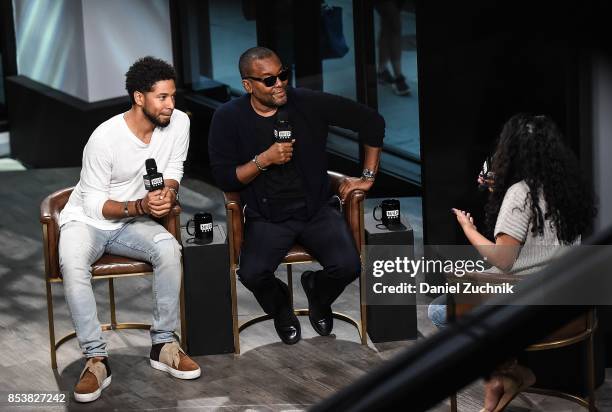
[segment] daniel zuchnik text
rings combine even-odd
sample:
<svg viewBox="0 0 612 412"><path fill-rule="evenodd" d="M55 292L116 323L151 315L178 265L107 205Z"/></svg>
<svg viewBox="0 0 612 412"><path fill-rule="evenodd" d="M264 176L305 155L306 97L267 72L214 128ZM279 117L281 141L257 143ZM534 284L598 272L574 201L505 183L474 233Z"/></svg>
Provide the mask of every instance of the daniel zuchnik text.
<svg viewBox="0 0 612 412"><path fill-rule="evenodd" d="M418 284L418 293L424 294L429 293L452 294L510 294L514 293L514 285L507 283L493 285L488 283L484 285L467 282L439 285L433 285L423 282ZM374 293L379 294L412 294L417 293L417 285L402 282L398 285L384 285L381 283L374 283L373 288Z"/></svg>

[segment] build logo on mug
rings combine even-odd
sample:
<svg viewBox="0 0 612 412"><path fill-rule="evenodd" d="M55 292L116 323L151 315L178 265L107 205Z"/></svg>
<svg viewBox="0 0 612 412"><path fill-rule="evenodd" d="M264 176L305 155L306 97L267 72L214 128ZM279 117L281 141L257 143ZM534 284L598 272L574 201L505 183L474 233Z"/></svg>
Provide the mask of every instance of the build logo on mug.
<svg viewBox="0 0 612 412"><path fill-rule="evenodd" d="M389 230L396 231L400 230L404 230L407 228L401 223L400 216L400 204L399 200L395 199L385 199L378 205L374 208L373 212L373 216L374 220L379 221ZM377 219L376 213L379 208L381 211L381 217Z"/></svg>
<svg viewBox="0 0 612 412"><path fill-rule="evenodd" d="M201 242L209 242L213 240L213 225L212 214L205 212L199 212L194 214L194 218L188 221L186 227L187 233L194 236L196 241ZM193 233L189 231L191 222L195 223L194 224L194 231Z"/></svg>

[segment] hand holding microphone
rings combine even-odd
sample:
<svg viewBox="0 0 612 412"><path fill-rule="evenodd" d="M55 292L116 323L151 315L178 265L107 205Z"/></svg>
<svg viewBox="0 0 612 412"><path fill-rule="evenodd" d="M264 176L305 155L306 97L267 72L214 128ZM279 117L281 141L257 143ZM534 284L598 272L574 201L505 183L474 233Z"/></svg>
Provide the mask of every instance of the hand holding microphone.
<svg viewBox="0 0 612 412"><path fill-rule="evenodd" d="M144 212L154 217L158 218L162 217L166 215L170 212L173 204L172 197L166 187L161 190L157 190L153 192L149 192L142 200L141 204Z"/></svg>
<svg viewBox="0 0 612 412"><path fill-rule="evenodd" d="M487 158L484 163L480 172L477 179L478 185L478 190L483 191L488 190L489 192L493 192L494 178L494 174L491 170L491 162L492 164L491 158Z"/></svg>
<svg viewBox="0 0 612 412"><path fill-rule="evenodd" d="M169 193L169 188L165 186L162 173L158 173L156 163L154 159L151 158L146 160L145 166L147 173L143 177L145 188L150 192L141 200L141 205L145 213L158 218L167 215L171 209L172 205L172 197Z"/></svg>
<svg viewBox="0 0 612 412"><path fill-rule="evenodd" d="M279 109L277 113L277 118L274 130L274 135L275 143L271 145L269 149L262 154L264 158L269 164L281 165L291 161L293 154L293 144L295 140L292 136L292 129L289 120L287 110Z"/></svg>
<svg viewBox="0 0 612 412"><path fill-rule="evenodd" d="M265 166L274 164L275 165L280 165L284 164L288 162L292 159L293 151L293 142L296 140L291 140L290 142L284 143L279 143L277 142L270 146L260 157L263 160L268 164Z"/></svg>

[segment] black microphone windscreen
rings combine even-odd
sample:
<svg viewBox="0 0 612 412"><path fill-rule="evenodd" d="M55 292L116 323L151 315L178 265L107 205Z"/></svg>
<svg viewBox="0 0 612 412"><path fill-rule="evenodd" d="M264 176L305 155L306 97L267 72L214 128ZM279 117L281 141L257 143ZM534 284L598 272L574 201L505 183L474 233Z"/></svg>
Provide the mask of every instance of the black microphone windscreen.
<svg viewBox="0 0 612 412"><path fill-rule="evenodd" d="M153 173L157 172L157 167L155 159L151 158L145 160L145 167L148 173Z"/></svg>

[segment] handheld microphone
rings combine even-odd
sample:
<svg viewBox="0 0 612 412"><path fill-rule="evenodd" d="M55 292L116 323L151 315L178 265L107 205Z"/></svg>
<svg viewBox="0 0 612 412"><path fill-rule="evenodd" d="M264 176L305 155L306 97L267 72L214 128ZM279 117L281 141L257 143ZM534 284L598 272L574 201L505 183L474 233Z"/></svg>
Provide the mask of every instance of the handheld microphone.
<svg viewBox="0 0 612 412"><path fill-rule="evenodd" d="M163 175L157 171L157 166L155 160L152 158L150 158L145 160L145 166L147 174L143 176L144 183L145 187L149 192L164 188L164 182Z"/></svg>
<svg viewBox="0 0 612 412"><path fill-rule="evenodd" d="M290 143L292 140L292 129L290 124L288 115L287 111L279 109L277 115L276 123L274 127L274 137L276 143ZM276 166L282 169L284 169L286 166L290 161L284 164Z"/></svg>
<svg viewBox="0 0 612 412"><path fill-rule="evenodd" d="M291 142L292 138L292 129L290 124L288 115L287 111L278 109L276 124L274 130L275 141L278 143L287 143Z"/></svg>
<svg viewBox="0 0 612 412"><path fill-rule="evenodd" d="M485 161L479 174L479 178L483 181L478 185L478 189L481 191L489 190L492 184L492 180L494 179L494 173L490 170L491 160L489 157Z"/></svg>

